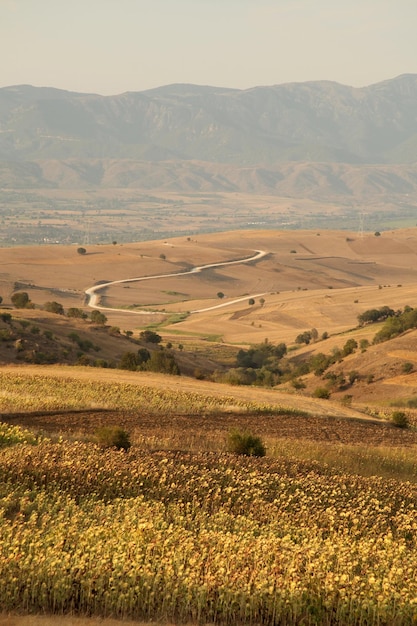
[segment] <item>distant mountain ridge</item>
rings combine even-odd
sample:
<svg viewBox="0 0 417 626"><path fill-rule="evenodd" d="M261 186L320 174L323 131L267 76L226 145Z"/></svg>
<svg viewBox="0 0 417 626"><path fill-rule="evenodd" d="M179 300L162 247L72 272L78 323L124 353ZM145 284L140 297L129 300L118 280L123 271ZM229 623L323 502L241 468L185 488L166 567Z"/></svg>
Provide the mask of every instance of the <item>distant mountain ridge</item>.
<svg viewBox="0 0 417 626"><path fill-rule="evenodd" d="M310 193L350 194L359 185L376 193L414 193L417 187L417 75L406 74L365 88L355 88L328 81L293 83L242 90L178 84L140 92L129 92L114 96L77 93L44 87L16 86L0 88L0 187L81 187L100 186L160 188L189 191L240 191L294 195Z"/></svg>
<svg viewBox="0 0 417 626"><path fill-rule="evenodd" d="M0 88L0 158L10 160L63 159L72 158L125 158L156 161L161 160L195 160L243 165L270 165L287 161L363 163L411 163L417 161L417 75L408 74L363 88L354 88L328 81L293 83L242 90L186 85L171 85L141 92L129 92L114 96L75 93L55 89L26 86Z"/></svg>

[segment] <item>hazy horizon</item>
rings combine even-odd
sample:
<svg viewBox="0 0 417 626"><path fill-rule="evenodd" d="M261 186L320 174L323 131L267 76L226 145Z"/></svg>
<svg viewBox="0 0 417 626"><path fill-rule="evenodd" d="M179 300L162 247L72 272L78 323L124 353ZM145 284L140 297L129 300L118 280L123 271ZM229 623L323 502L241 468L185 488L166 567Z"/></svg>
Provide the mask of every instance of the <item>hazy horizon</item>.
<svg viewBox="0 0 417 626"><path fill-rule="evenodd" d="M417 22L417 4L412 0L352 0L317 0L313 6L309 0L134 0L72 0L71 4L50 0L0 0L0 54L4 62L0 79L2 87L25 84L106 95L147 90L174 83L205 85L238 89L295 82L328 80L355 87L367 86L405 74L417 74L417 40L414 27Z"/></svg>

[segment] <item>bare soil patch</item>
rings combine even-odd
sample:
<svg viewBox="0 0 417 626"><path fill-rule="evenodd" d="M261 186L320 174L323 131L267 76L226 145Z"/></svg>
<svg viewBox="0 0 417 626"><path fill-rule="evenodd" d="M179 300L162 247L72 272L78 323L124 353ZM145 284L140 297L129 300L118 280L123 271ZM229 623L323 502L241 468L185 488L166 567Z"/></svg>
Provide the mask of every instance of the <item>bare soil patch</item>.
<svg viewBox="0 0 417 626"><path fill-rule="evenodd" d="M70 411L51 413L17 413L2 416L2 421L51 434L69 434L77 436L93 435L99 426L118 425L132 433L133 439L146 435L162 441L170 434L171 439L176 440L181 449L181 440L192 431L203 445L205 441L209 445L236 428L250 432L263 437L267 437L329 442L348 444L357 444L397 446L408 446L417 444L417 431L399 429L384 421L348 419L344 417L289 415L245 415L223 414L206 416L202 415L190 415L158 416L126 411Z"/></svg>

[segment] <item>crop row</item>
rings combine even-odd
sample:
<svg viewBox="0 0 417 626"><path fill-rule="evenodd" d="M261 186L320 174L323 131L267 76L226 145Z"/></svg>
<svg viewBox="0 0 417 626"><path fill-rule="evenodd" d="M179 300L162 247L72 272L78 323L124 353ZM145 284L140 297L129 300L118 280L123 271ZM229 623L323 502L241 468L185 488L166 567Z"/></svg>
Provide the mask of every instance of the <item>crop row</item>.
<svg viewBox="0 0 417 626"><path fill-rule="evenodd" d="M413 624L417 619L417 541L417 487L409 483L378 478L364 478L334 471L316 461L300 462L295 459L252 459L223 454L148 453L133 446L128 453L102 449L92 444L42 441L37 447L21 444L0 451L0 568L1 574L0 603L5 610L82 613L142 619L234 623L351 625L356 624Z"/></svg>

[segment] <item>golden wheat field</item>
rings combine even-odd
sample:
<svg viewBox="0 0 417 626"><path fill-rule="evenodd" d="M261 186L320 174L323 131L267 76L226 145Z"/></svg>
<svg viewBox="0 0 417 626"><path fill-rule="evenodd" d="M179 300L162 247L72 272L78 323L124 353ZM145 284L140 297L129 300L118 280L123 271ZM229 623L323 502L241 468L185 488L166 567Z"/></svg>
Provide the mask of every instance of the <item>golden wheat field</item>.
<svg viewBox="0 0 417 626"><path fill-rule="evenodd" d="M417 542L417 487L416 434L385 423L299 412L282 404L251 402L229 396L213 396L107 379L90 381L84 376L55 376L34 372L35 368L8 368L1 373L3 415L8 422L0 427L0 567L1 575L0 602L7 625L43 626L40 616L53 615L52 624L83 624L75 618L140 622L299 625L414 624L417 619ZM230 428L251 431L264 439L268 450L264 458L241 456L228 452L226 442ZM128 451L104 448L94 439L95 428L103 424L122 425L131 435L133 444Z"/></svg>

